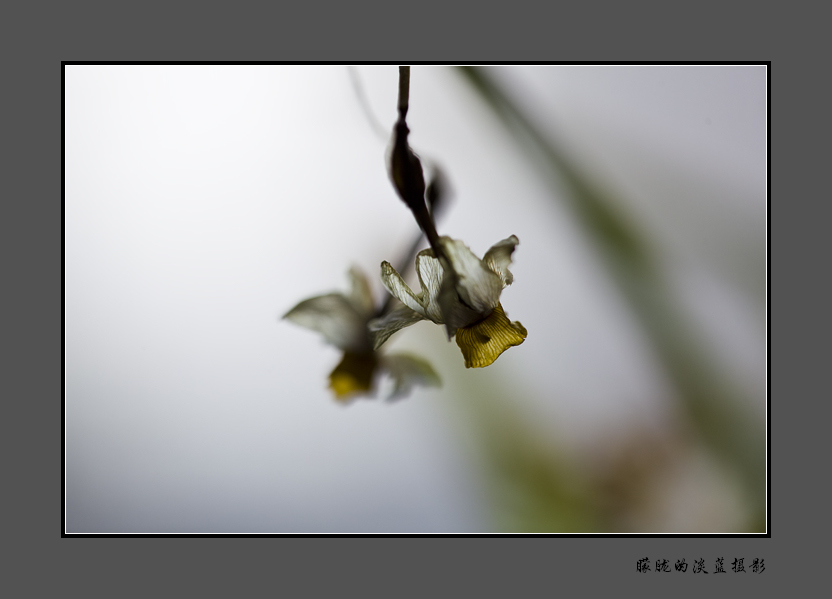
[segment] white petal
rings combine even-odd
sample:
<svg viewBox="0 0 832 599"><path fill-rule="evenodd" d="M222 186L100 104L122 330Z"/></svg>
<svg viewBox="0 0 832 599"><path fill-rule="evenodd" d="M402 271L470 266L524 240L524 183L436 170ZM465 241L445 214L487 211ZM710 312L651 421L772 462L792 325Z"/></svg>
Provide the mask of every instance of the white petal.
<svg viewBox="0 0 832 599"><path fill-rule="evenodd" d="M463 302L469 307L481 314L487 316L499 303L500 294L503 287L500 277L486 266L480 259L476 257L466 245L460 241L443 236L440 240L446 253L457 276L456 289Z"/></svg>
<svg viewBox="0 0 832 599"><path fill-rule="evenodd" d="M381 263L381 275L382 283L389 292L412 310L425 317L425 310L419 298L417 297L390 263L385 261Z"/></svg>
<svg viewBox="0 0 832 599"><path fill-rule="evenodd" d="M467 326L482 319L484 315L466 305L460 300L460 296L457 289L457 277L451 272L446 276L439 296L438 301L444 320L447 336L449 340L454 336L458 328Z"/></svg>
<svg viewBox="0 0 832 599"><path fill-rule="evenodd" d="M374 311L374 303L371 288L368 280L364 272L356 266L351 266L349 273L351 288L349 299L359 313L366 314L368 318Z"/></svg>
<svg viewBox="0 0 832 599"><path fill-rule="evenodd" d="M424 320L423 316L415 312L408 307L400 304L384 316L371 320L368 326L373 342L373 349L378 350L387 339L396 332L419 321Z"/></svg>
<svg viewBox="0 0 832 599"><path fill-rule="evenodd" d="M508 238L501 241L493 245L486 253L483 258L483 262L494 272L501 278L503 288L513 283L513 274L507 269L511 262L511 256L519 242L518 238L513 235Z"/></svg>
<svg viewBox="0 0 832 599"><path fill-rule="evenodd" d="M327 342L343 350L362 351L369 349L369 336L366 326L366 316L358 313L350 300L340 293L333 293L304 300L282 317L299 325L321 333Z"/></svg>
<svg viewBox="0 0 832 599"><path fill-rule="evenodd" d="M382 360L381 365L388 373L394 381L394 388L388 399L392 400L408 395L414 386L419 385L437 387L441 386L441 380L428 361L406 354L392 354L385 356Z"/></svg>
<svg viewBox="0 0 832 599"><path fill-rule="evenodd" d="M443 315L438 300L443 281L444 271L439 260L434 257L431 249L420 251L416 258L416 271L421 287L420 297L427 317L434 322L440 324L444 322Z"/></svg>

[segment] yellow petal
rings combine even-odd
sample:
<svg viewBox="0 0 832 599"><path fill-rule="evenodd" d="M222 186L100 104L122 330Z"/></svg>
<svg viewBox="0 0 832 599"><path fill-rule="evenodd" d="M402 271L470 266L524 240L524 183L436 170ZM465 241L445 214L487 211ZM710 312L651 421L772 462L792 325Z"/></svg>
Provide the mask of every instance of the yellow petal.
<svg viewBox="0 0 832 599"><path fill-rule="evenodd" d="M499 304L487 318L472 325L460 328L456 332L456 341L465 359L465 367L470 368L476 368L485 367L491 364L506 350L510 347L521 344L527 336L527 330L518 322L512 322L508 320L500 304Z"/></svg>
<svg viewBox="0 0 832 599"><path fill-rule="evenodd" d="M330 387L333 391L337 400L344 401L356 395L371 392L374 375L377 365L377 359L374 352L363 352L359 353L345 352L341 361L329 375Z"/></svg>

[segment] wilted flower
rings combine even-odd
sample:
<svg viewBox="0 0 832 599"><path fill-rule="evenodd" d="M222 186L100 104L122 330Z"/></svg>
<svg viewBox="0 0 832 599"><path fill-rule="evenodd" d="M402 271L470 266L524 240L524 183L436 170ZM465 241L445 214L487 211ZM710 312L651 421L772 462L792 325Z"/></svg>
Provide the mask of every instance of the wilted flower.
<svg viewBox="0 0 832 599"><path fill-rule="evenodd" d="M349 294L336 292L311 298L303 301L286 313L283 318L322 334L326 342L344 351L342 360L329 375L330 387L339 401L346 401L362 394L370 394L373 390L375 377L382 372L387 372L394 382L394 388L389 399L404 397L416 385L439 386L440 380L428 362L407 354L382 355L373 348L373 337L368 329L368 322L376 316L370 287L366 276L354 266L349 272L351 287Z"/></svg>
<svg viewBox="0 0 832 599"><path fill-rule="evenodd" d="M437 258L433 250L424 250L416 256L416 269L421 288L420 294L414 293L394 268L386 261L381 264L381 276L384 287L404 304L386 315L371 322L370 329L374 335L374 347L378 348L396 331L424 319L445 325L449 338L454 336L464 356L466 367L484 367L490 365L509 347L521 344L527 336L527 331L520 323L509 321L500 304L501 291L513 282L513 276L508 269L515 246L519 244L517 237L512 236L493 245L480 261L462 241L444 237L439 238L439 246L447 258Z"/></svg>

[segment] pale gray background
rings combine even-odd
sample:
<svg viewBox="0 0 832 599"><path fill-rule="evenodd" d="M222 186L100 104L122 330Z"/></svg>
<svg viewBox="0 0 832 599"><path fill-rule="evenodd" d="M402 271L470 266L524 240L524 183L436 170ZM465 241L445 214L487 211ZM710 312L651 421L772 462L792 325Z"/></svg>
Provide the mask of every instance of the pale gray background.
<svg viewBox="0 0 832 599"><path fill-rule="evenodd" d="M412 67L410 124L415 149L443 163L456 194L439 231L464 240L479 256L494 242L515 233L521 242L514 256L515 284L502 295L506 312L529 329L529 339L484 370L465 370L458 350L434 325L422 322L392 339L389 346L428 355L445 382L442 390L418 391L401 403L360 400L345 408L332 401L324 381L339 355L311 333L278 319L302 298L346 287L346 271L353 262L377 279L378 262L396 258L416 227L387 180L383 159L385 144L366 122L345 67L227 66L67 66L66 71L66 523L68 532L460 532L496 529L481 460L453 404L497 384L561 450L581 461L635 430L660 430L674 417L669 388L633 322L570 216L453 71L438 67ZM499 73L540 124L564 140L581 163L629 200L627 207L662 251L666 274L728 371L759 414L765 412L766 86L765 67L504 67ZM682 531L731 530L743 516L743 499L734 482L707 455L695 453L656 496L655 509L640 518L645 528ZM372 110L387 128L395 121L396 67L358 67Z"/></svg>

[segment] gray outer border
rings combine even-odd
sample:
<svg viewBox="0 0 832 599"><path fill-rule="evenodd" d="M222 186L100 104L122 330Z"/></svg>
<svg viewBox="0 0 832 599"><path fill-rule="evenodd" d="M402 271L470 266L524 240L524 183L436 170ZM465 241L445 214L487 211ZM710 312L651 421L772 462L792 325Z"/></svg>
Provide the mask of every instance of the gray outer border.
<svg viewBox="0 0 832 599"><path fill-rule="evenodd" d="M109 595L117 588L144 594L162 587L191 594L217 589L217 594L245 595L249 591L279 592L298 585L309 591L343 589L411 594L493 590L493 595L560 594L574 588L589 591L657 587L657 591L745 590L755 592L790 574L792 582L820 576L819 558L805 560L812 551L794 532L788 513L806 513L796 501L791 506L782 489L806 488L780 478L773 538L555 538L403 539L399 538L155 539L61 538L60 439L61 422L48 407L61 387L58 371L48 367L56 353L39 340L54 330L57 319L51 309L53 294L48 273L58 275L55 257L62 249L58 211L49 209L47 198L57 198L60 181L48 161L59 124L51 107L59 101L60 60L268 60L363 59L417 56L423 59L507 61L591 59L680 59L771 58L754 38L771 40L770 16L723 7L715 12L699 4L664 28L658 27L631 3L608 11L586 4L582 18L563 8L524 9L517 5L499 12L482 8L459 15L451 8L434 9L423 5L408 18L409 28L379 22L387 13L380 3L362 19L354 4L329 10L313 5L246 10L239 4L220 9L203 4L185 10L170 5L155 13L146 4L116 8L108 3L84 3L7 9L5 46L32 57L32 65L10 65L5 95L14 117L6 119L7 177L12 183L4 214L6 249L26 248L5 254L31 263L14 269L8 289L27 289L11 300L23 299L35 318L12 319L27 325L25 335L17 333L5 422L36 423L46 414L46 426L21 426L7 432L6 448L26 448L14 453L13 480L5 483L13 498L10 539L21 546L7 564L10 588L33 592L41 586L81 587L87 596ZM763 575L708 576L637 574L635 564L639 557L705 557L707 562L724 553L727 563L731 556L764 557L768 568ZM800 447L808 432L788 425L796 411L778 411L779 447ZM779 234L793 234L795 244L783 243L779 247L797 247L806 236L782 209L776 210ZM788 65L783 64L782 88L800 92L798 116L806 113L806 79L789 82ZM11 222L35 223L38 228L8 230ZM797 195L793 184L790 202L814 196L807 193ZM782 137L801 128L778 127ZM43 281L45 290L31 290L32 281ZM795 468L772 468L781 475ZM793 430L794 443L782 439ZM694 44L694 53L679 49ZM782 111L783 94L775 96ZM795 385L788 399L796 402Z"/></svg>

